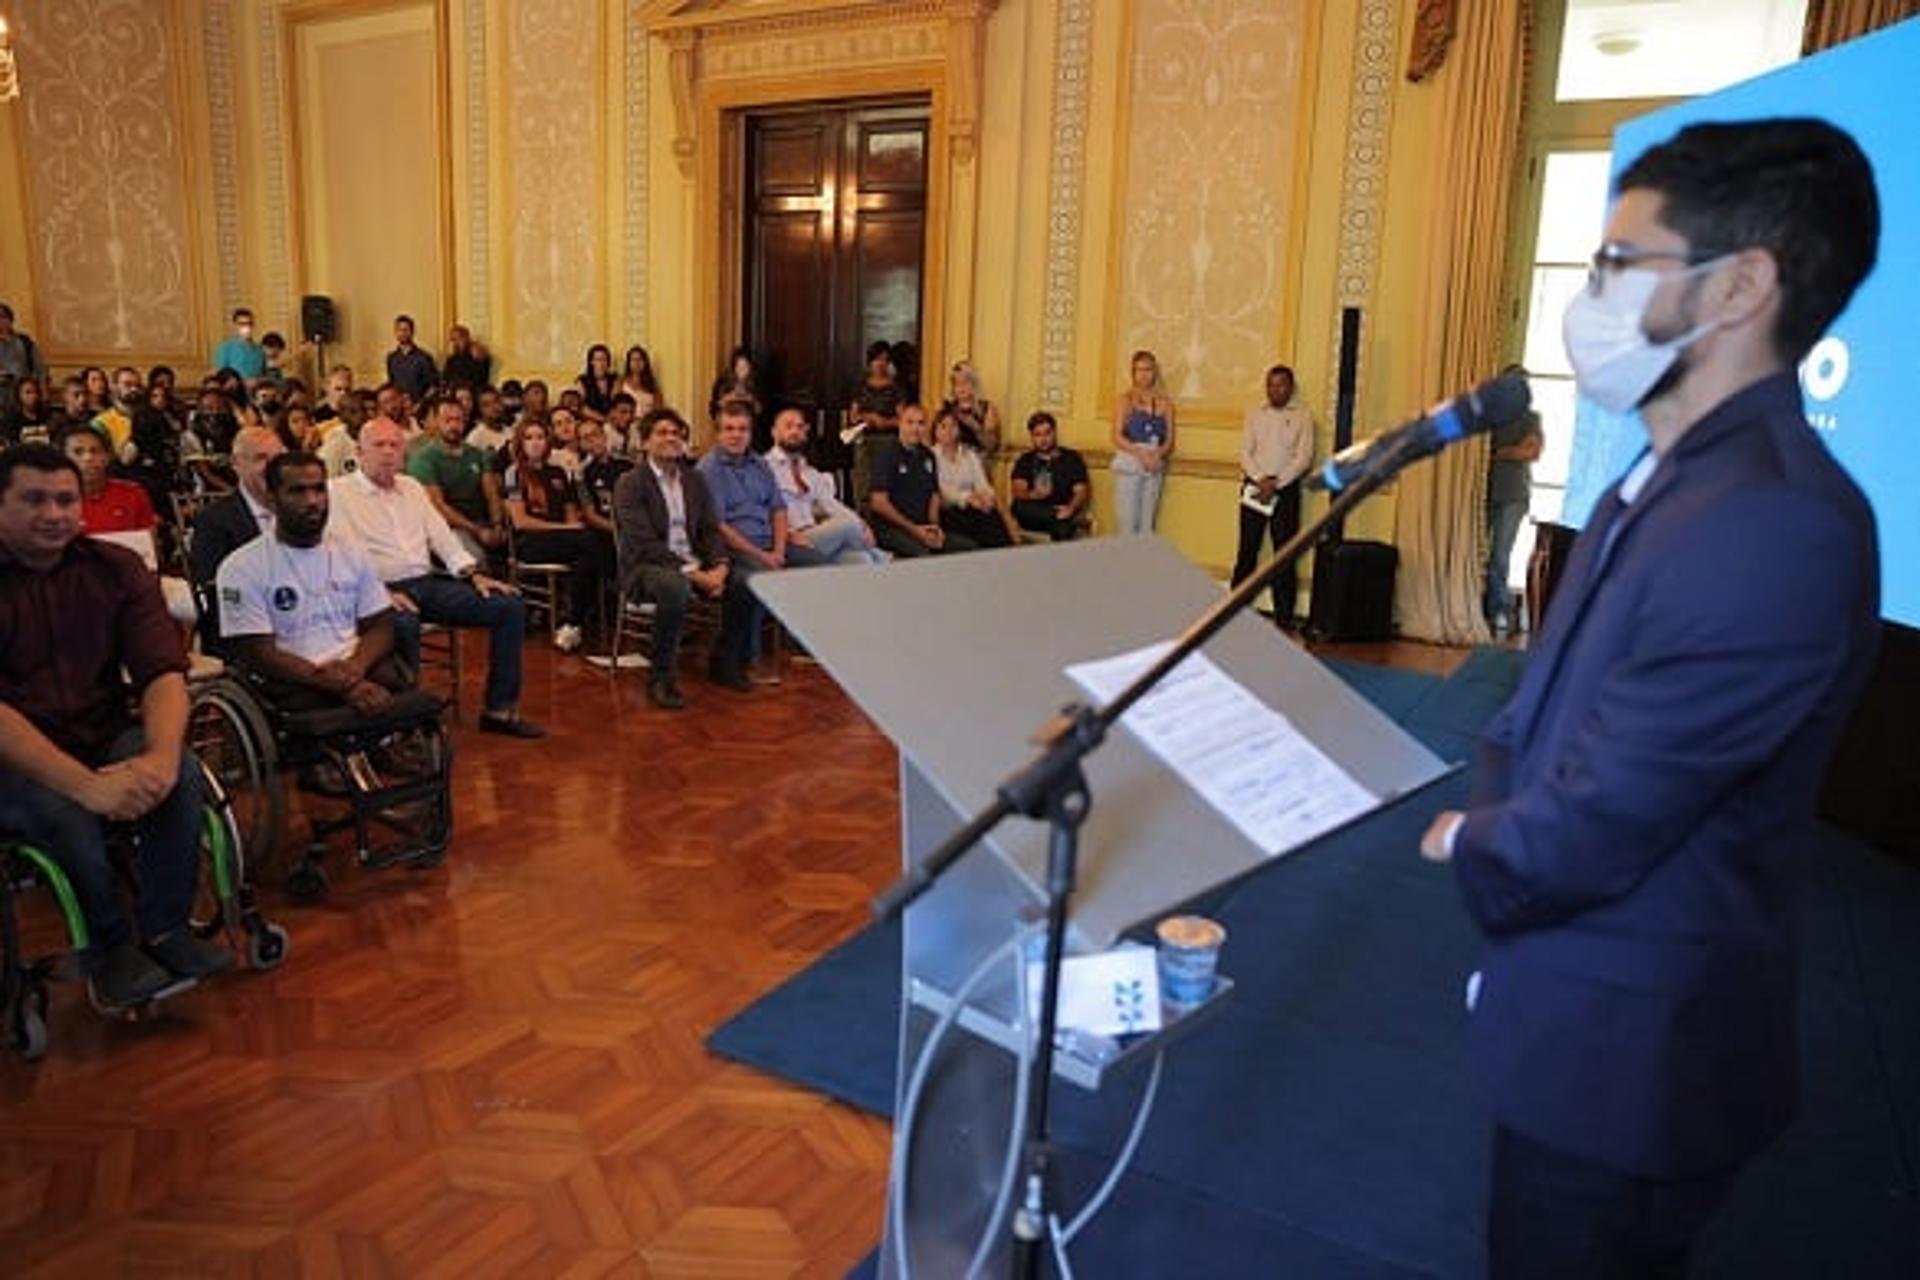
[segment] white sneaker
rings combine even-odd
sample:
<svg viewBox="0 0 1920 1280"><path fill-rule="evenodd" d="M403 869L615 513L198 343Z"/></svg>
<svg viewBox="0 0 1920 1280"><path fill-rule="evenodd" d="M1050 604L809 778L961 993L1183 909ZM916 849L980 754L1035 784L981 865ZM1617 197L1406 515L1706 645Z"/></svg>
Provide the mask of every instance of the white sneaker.
<svg viewBox="0 0 1920 1280"><path fill-rule="evenodd" d="M568 624L557 628L554 634L554 646L563 653L571 653L580 648L583 642L583 636L580 626Z"/></svg>

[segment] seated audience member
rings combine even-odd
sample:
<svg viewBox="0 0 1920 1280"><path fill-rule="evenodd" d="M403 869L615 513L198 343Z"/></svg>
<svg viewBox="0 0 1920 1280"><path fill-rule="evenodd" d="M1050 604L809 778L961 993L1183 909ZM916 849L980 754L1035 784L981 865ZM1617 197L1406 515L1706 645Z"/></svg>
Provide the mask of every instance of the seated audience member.
<svg viewBox="0 0 1920 1280"><path fill-rule="evenodd" d="M188 542L188 566L194 584L204 586L213 583L219 567L231 553L272 529L274 510L264 473L272 460L286 451L278 436L261 428L245 428L235 438L231 458L237 482L235 490L208 504L196 516ZM212 627L204 627L203 638L218 638Z"/></svg>
<svg viewBox="0 0 1920 1280"><path fill-rule="evenodd" d="M1090 503L1090 475L1079 452L1059 446L1057 424L1052 414L1040 410L1029 417L1026 426L1032 446L1016 459L1011 473L1012 514L1021 528L1046 534L1055 542L1077 538Z"/></svg>
<svg viewBox="0 0 1920 1280"><path fill-rule="evenodd" d="M644 347L637 345L628 348L625 354L623 371L619 388L633 399L637 418L663 405L664 401L649 353ZM640 440L635 439L628 456L637 457L643 453Z"/></svg>
<svg viewBox="0 0 1920 1280"><path fill-rule="evenodd" d="M400 471L406 438L400 425L382 417L361 428L357 471L330 481L329 498L332 524L368 553L392 595L400 615L400 649L407 666L418 669L417 621L457 627L480 627L490 631L489 665L480 724L481 731L524 738L543 738L544 731L518 715L526 618L524 605L510 587L477 571L477 563L434 508L418 481ZM437 557L445 572L434 570Z"/></svg>
<svg viewBox="0 0 1920 1280"><path fill-rule="evenodd" d="M82 369L79 375L84 384L86 393L85 404L86 417L90 418L110 408L113 402L111 382L105 370L97 366L89 366Z"/></svg>
<svg viewBox="0 0 1920 1280"><path fill-rule="evenodd" d="M469 327L455 324L449 331L448 350L442 369L442 378L449 388L467 388L477 391L490 383L491 359L483 348L474 343Z"/></svg>
<svg viewBox="0 0 1920 1280"><path fill-rule="evenodd" d="M352 367L338 363L328 371L323 390L323 400L314 410L315 421L321 424L339 415L341 403L354 391Z"/></svg>
<svg viewBox="0 0 1920 1280"><path fill-rule="evenodd" d="M284 337L277 332L268 332L260 341L266 364L261 376L271 386L284 388L289 381L289 375L286 366L288 348Z"/></svg>
<svg viewBox="0 0 1920 1280"><path fill-rule="evenodd" d="M327 535L329 489L324 465L311 454L295 452L278 455L266 466L264 480L271 502L270 531L232 554L219 567L217 578L218 627L227 652L261 679L272 704L286 711L320 710L345 705L366 716L385 709L392 693L410 688L413 675L396 654L393 602L369 557L350 539Z"/></svg>
<svg viewBox="0 0 1920 1280"><path fill-rule="evenodd" d="M341 400L336 418L322 424L319 443L314 451L327 468L330 479L350 473L357 468L359 437L371 409L366 391L351 391Z"/></svg>
<svg viewBox="0 0 1920 1280"><path fill-rule="evenodd" d="M0 418L0 442L7 444L27 442L47 443L50 439L57 410L49 402L43 385L37 378L24 378L16 384L12 405Z"/></svg>
<svg viewBox="0 0 1920 1280"><path fill-rule="evenodd" d="M189 715L185 652L154 577L130 551L81 536L81 484L75 463L47 445L19 445L0 453L0 829L39 845L66 871L87 922L90 944L83 959L95 1002L110 1009L136 1006L184 980L208 977L233 965L228 950L196 938L188 927L200 873L201 791L197 761L185 744ZM108 823L131 824L139 839L135 931L126 916L108 849Z"/></svg>
<svg viewBox="0 0 1920 1280"><path fill-rule="evenodd" d="M584 371L576 380L575 386L581 392L583 417L603 420L611 406L613 397L619 390L619 379L612 366L612 354L609 347L601 343L595 343L588 348Z"/></svg>
<svg viewBox="0 0 1920 1280"><path fill-rule="evenodd" d="M611 419L608 423L585 422L580 429L580 441L583 453L583 469L577 488L582 520L590 528L610 540L612 536L613 493L618 480L634 465L629 459L616 455L610 445ZM637 439L638 431L635 427L633 434Z"/></svg>
<svg viewBox="0 0 1920 1280"><path fill-rule="evenodd" d="M407 456L406 473L421 483L433 505L476 561L485 564L496 552L504 553L506 546L506 513L498 477L484 451L467 444L466 416L459 403L449 396L430 402L428 413L430 443Z"/></svg>
<svg viewBox="0 0 1920 1280"><path fill-rule="evenodd" d="M609 449L614 455L624 458L631 458L641 452L634 440L630 448L629 436L633 433L633 426L639 414L634 397L622 390L613 397L604 420L605 432Z"/></svg>
<svg viewBox="0 0 1920 1280"><path fill-rule="evenodd" d="M577 479L583 463L578 450L578 434L581 416L576 410L563 406L553 408L547 420L550 461L564 471L570 480Z"/></svg>
<svg viewBox="0 0 1920 1280"><path fill-rule="evenodd" d="M49 420L48 433L49 441L57 438L67 426L84 425L91 421L92 412L89 408L86 381L80 375L72 375L61 381L59 399Z"/></svg>
<svg viewBox="0 0 1920 1280"><path fill-rule="evenodd" d="M514 421L529 419L546 423L551 413L550 395L548 386L544 380L535 379L527 382L522 389L521 407Z"/></svg>
<svg viewBox="0 0 1920 1280"><path fill-rule="evenodd" d="M750 451L753 420L751 405L742 399L723 402L716 424L714 445L696 465L713 498L723 538L733 559L735 577L762 571L827 562L811 548L789 542L786 505L768 464Z"/></svg>
<svg viewBox="0 0 1920 1280"><path fill-rule="evenodd" d="M935 459L927 445L925 409L912 403L901 408L899 415L899 438L874 458L868 500L878 543L893 555L906 558L976 549L978 545L961 533L949 533L940 522L941 497Z"/></svg>
<svg viewBox="0 0 1920 1280"><path fill-rule="evenodd" d="M483 387L476 394L476 421L469 431L466 440L466 444L481 450L491 465L511 438L510 419L502 393L493 387Z"/></svg>
<svg viewBox="0 0 1920 1280"><path fill-rule="evenodd" d="M232 445L241 425L227 396L215 385L209 383L200 388L195 411L189 415L187 429L181 440L183 460L196 479L196 488L223 492L232 485L229 461Z"/></svg>
<svg viewBox="0 0 1920 1280"><path fill-rule="evenodd" d="M131 450L133 419L135 413L145 405L145 385L137 369L123 365L113 372L111 401L108 406L94 415L92 422L109 442L111 457L116 461L125 461Z"/></svg>
<svg viewBox="0 0 1920 1280"><path fill-rule="evenodd" d="M970 362L962 361L953 366L950 375L950 396L941 409L952 413L959 423L962 442L981 451L983 457L990 461L997 453L1001 445L1002 423L998 408L982 396L978 372Z"/></svg>
<svg viewBox="0 0 1920 1280"><path fill-rule="evenodd" d="M751 405L755 419L764 411L762 377L750 347L743 344L734 348L729 357L727 365L715 379L711 387L708 408L709 420L717 419L721 405L729 399L746 399Z"/></svg>
<svg viewBox="0 0 1920 1280"><path fill-rule="evenodd" d="M318 444L317 432L311 409L301 404L286 404L270 425L290 451L308 451Z"/></svg>
<svg viewBox="0 0 1920 1280"><path fill-rule="evenodd" d="M81 519L83 532L89 534L154 533L158 520L146 489L138 483L109 476L111 461L103 433L94 427L73 427L62 433L60 449L73 463L80 481L82 497Z"/></svg>
<svg viewBox="0 0 1920 1280"><path fill-rule="evenodd" d="M584 625L593 619L608 572L607 549L582 520L573 482L561 468L551 462L547 429L539 423L527 422L517 427L502 485L507 517L512 524L514 557L524 563L561 564L568 566L569 622L555 627L554 642L565 653L581 647Z"/></svg>
<svg viewBox="0 0 1920 1280"><path fill-rule="evenodd" d="M806 452L810 427L803 412L790 408L777 413L773 426L774 445L765 456L786 506L789 544L808 547L826 561L846 564L885 563L890 557L877 546L872 529L854 511L839 500L832 479L806 462Z"/></svg>
<svg viewBox="0 0 1920 1280"><path fill-rule="evenodd" d="M718 683L742 693L753 688L746 671L756 609L744 581L730 572L730 559L719 529L715 506L700 472L684 464L689 428L675 411L660 408L643 417L638 427L646 458L620 479L615 488L622 600L651 600L655 607L648 697L656 706L676 710L685 705L676 677L677 651L692 593L722 602L721 632L714 642L709 674Z"/></svg>
<svg viewBox="0 0 1920 1280"><path fill-rule="evenodd" d="M896 430L906 399L896 377L889 344L882 340L871 343L866 354L866 369L862 384L855 392L849 412L850 423L866 430L889 432Z"/></svg>
<svg viewBox="0 0 1920 1280"><path fill-rule="evenodd" d="M977 450L961 441L959 421L953 414L942 409L934 424L934 453L941 505L940 521L949 534L958 534L982 547L1004 547L1018 540L1017 527L1000 503Z"/></svg>

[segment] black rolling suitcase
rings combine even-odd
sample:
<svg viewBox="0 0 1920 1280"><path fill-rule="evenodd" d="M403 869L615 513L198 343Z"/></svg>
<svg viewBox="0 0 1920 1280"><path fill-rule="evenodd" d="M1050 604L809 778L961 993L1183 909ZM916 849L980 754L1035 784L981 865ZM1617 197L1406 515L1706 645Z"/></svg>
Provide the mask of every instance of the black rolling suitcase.
<svg viewBox="0 0 1920 1280"><path fill-rule="evenodd" d="M1383 641L1393 638L1394 579L1397 566L1397 549L1383 542L1346 541L1324 542L1316 550L1308 631L1315 639L1335 641Z"/></svg>

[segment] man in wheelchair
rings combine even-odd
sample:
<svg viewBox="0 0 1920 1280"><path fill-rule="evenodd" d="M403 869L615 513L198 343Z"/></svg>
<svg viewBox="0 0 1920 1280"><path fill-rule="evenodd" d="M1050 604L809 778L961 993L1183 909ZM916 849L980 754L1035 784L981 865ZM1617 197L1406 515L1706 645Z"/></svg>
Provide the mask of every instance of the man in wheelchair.
<svg viewBox="0 0 1920 1280"><path fill-rule="evenodd" d="M202 801L197 764L184 746L189 714L186 654L155 577L132 551L82 536L80 474L71 460L45 445L25 444L0 451L0 832L38 845L66 871L89 927L88 975L95 1003L108 1008L136 1007L178 985L222 972L235 962L229 950L194 937L187 925L197 886ZM109 824L121 824L135 837L135 922L127 919L109 849Z"/></svg>
<svg viewBox="0 0 1920 1280"><path fill-rule="evenodd" d="M306 898L325 891L325 878L317 862L327 832L352 824L363 865L432 864L444 850L450 830L449 762L438 699L414 687L414 671L396 652L393 601L371 556L351 537L328 531L330 492L324 462L310 453L280 453L266 465L265 488L272 516L269 531L230 554L219 566L215 580L219 630L237 669L274 721L284 757L308 767L302 785L348 800L352 817L346 822L315 822L315 846L289 874L289 891ZM376 820L401 827L412 843L376 852L371 832ZM415 819L399 823L397 816L409 810Z"/></svg>
<svg viewBox="0 0 1920 1280"><path fill-rule="evenodd" d="M242 668L251 676L265 700L282 712L304 712L346 707L371 718L387 710L395 695L412 688L412 674L395 656L392 599L367 554L348 538L326 536L329 492L324 464L312 454L298 452L276 455L266 466L265 486L273 516L270 532L244 545L221 561L216 576L220 635Z"/></svg>

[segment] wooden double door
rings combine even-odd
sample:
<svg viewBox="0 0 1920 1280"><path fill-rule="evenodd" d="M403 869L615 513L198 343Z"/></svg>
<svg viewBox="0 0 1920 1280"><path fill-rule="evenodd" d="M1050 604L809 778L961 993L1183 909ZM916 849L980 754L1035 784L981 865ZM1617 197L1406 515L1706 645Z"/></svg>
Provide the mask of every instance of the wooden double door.
<svg viewBox="0 0 1920 1280"><path fill-rule="evenodd" d="M865 349L875 340L920 344L930 118L929 103L924 98L817 104L745 113L744 139L742 316L747 340L766 360L772 399L829 415L846 406L863 378Z"/></svg>

